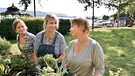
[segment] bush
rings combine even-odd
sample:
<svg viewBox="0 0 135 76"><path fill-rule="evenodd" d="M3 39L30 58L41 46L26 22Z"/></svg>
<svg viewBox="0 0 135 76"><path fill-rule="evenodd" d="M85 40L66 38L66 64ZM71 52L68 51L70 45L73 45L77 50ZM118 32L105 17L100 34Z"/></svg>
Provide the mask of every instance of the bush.
<svg viewBox="0 0 135 76"><path fill-rule="evenodd" d="M0 34L1 37L5 37L7 40L11 40L16 39L16 34L13 29L12 26L12 24L14 20L14 17L13 19L5 18L6 19L2 19L0 25L0 31L1 29ZM43 30L43 20L45 19L41 18L29 17L23 17L19 18L22 19L26 24L28 28L28 31L36 35L38 32ZM59 26L60 24L58 31L63 34L67 34L68 31L69 33L70 24L69 20L65 20L61 19L60 20Z"/></svg>
<svg viewBox="0 0 135 76"><path fill-rule="evenodd" d="M0 36L0 55L5 55L11 52L9 50L11 47L11 43L4 38L1 38Z"/></svg>
<svg viewBox="0 0 135 76"><path fill-rule="evenodd" d="M14 75L19 74L19 76L26 76L24 75L31 76L36 76L37 69L35 68L35 64L30 61L27 57L17 56L11 56L10 59L11 62L7 65L10 65L11 70L10 71L9 75L12 76L16 76Z"/></svg>
<svg viewBox="0 0 135 76"><path fill-rule="evenodd" d="M12 55L8 55L8 57L4 59L0 59L0 76L27 76L25 75L30 76L36 76L37 70L35 67L35 64L30 62L28 58L26 57Z"/></svg>
<svg viewBox="0 0 135 76"><path fill-rule="evenodd" d="M1 29L0 34L1 37L5 37L7 39L15 39L16 38L16 34L12 28L12 23L14 19L10 19L7 18L3 19L2 18L0 25L0 31Z"/></svg>
<svg viewBox="0 0 135 76"><path fill-rule="evenodd" d="M70 23L69 20L62 20L61 18L58 31L64 35L68 33L66 32L69 32L70 27Z"/></svg>
<svg viewBox="0 0 135 76"><path fill-rule="evenodd" d="M28 31L36 35L36 34L42 30L43 30L43 18L35 18L27 17L29 18L24 17L20 18L24 21L28 28Z"/></svg>

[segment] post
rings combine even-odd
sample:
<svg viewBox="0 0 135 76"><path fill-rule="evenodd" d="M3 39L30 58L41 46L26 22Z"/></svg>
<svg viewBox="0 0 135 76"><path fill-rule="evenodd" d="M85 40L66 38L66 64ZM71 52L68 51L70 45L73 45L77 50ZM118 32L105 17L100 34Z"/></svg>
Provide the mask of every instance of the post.
<svg viewBox="0 0 135 76"><path fill-rule="evenodd" d="M36 5L35 0L33 0L34 4L34 17L36 17Z"/></svg>
<svg viewBox="0 0 135 76"><path fill-rule="evenodd" d="M0 16L0 24L1 22L1 14Z"/></svg>
<svg viewBox="0 0 135 76"><path fill-rule="evenodd" d="M120 16L119 18L120 14L120 3L118 6L118 12L117 16L118 20L117 23L117 27L120 27Z"/></svg>
<svg viewBox="0 0 135 76"><path fill-rule="evenodd" d="M92 1L93 6L92 17L92 31L94 31L94 0L92 0L93 2Z"/></svg>

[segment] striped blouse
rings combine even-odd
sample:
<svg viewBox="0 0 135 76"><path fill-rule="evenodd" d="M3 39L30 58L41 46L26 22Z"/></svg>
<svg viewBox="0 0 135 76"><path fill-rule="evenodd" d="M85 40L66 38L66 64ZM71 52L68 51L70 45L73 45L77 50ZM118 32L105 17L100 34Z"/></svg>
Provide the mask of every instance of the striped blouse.
<svg viewBox="0 0 135 76"><path fill-rule="evenodd" d="M27 32L25 35L25 43L24 44L20 44L19 39L19 33L17 36L17 41L18 47L22 53L26 53L29 57L30 55L30 58L34 56L31 55L33 55L34 47L34 43L35 35L31 33Z"/></svg>

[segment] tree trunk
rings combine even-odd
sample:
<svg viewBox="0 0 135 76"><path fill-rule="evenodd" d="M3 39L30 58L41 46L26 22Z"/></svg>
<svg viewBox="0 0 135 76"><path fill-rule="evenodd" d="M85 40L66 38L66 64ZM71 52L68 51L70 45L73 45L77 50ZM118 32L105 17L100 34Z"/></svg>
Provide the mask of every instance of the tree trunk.
<svg viewBox="0 0 135 76"><path fill-rule="evenodd" d="M34 17L36 17L36 5L35 0L33 0L34 4Z"/></svg>
<svg viewBox="0 0 135 76"><path fill-rule="evenodd" d="M92 18L92 31L94 31L94 0L93 1L93 7Z"/></svg>
<svg viewBox="0 0 135 76"><path fill-rule="evenodd" d="M120 24L120 3L118 7L118 12L117 16L118 20L117 27L118 27L122 26Z"/></svg>

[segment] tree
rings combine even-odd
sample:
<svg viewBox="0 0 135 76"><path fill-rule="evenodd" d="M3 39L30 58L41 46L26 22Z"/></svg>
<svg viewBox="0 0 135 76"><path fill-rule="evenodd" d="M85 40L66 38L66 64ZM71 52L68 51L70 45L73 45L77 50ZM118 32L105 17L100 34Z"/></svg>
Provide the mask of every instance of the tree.
<svg viewBox="0 0 135 76"><path fill-rule="evenodd" d="M134 10L135 6L135 1L131 2L127 2L129 3L124 7L125 8L121 10L121 13L125 13L129 15L130 17L135 19L135 8Z"/></svg>
<svg viewBox="0 0 135 76"><path fill-rule="evenodd" d="M92 19L92 32L94 29L94 7L100 8L99 7L104 3L102 1L104 0L78 0L80 4L81 3L86 4L86 7L85 5L84 9L86 12L89 7L93 8Z"/></svg>
<svg viewBox="0 0 135 76"><path fill-rule="evenodd" d="M31 5L31 0L20 0L19 3L21 6L24 6L24 11L26 11L28 6L29 6L30 3Z"/></svg>
<svg viewBox="0 0 135 76"><path fill-rule="evenodd" d="M109 16L105 15L104 15L102 19L107 20L109 19Z"/></svg>
<svg viewBox="0 0 135 76"><path fill-rule="evenodd" d="M135 6L135 0L107 0L103 3L105 4L107 8L112 9L117 9L118 10L117 13L117 17L118 21L117 28L119 25L119 14L122 13L128 14L130 17L135 17L135 8L134 10Z"/></svg>
<svg viewBox="0 0 135 76"><path fill-rule="evenodd" d="M20 5L24 6L24 11L26 11L30 3L31 5L32 1L30 0L20 0L19 3ZM36 4L35 0L33 0L34 10L34 17L36 17ZM42 4L40 4L41 0L38 0L38 2L40 5Z"/></svg>

